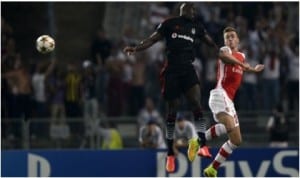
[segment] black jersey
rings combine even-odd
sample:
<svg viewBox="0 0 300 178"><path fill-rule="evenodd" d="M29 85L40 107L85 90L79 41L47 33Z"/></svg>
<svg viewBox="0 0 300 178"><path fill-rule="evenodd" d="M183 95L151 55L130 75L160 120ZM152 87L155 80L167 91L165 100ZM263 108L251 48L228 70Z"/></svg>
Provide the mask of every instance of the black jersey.
<svg viewBox="0 0 300 178"><path fill-rule="evenodd" d="M171 18L166 20L157 27L157 32L161 34L164 38L166 42L166 52L168 60L168 67L173 67L177 68L179 67L181 68L187 65L191 65L191 64L195 57L195 53L194 49L195 45L195 40L198 39L202 40L205 36L206 32L203 26L198 22L193 21L182 16Z"/></svg>

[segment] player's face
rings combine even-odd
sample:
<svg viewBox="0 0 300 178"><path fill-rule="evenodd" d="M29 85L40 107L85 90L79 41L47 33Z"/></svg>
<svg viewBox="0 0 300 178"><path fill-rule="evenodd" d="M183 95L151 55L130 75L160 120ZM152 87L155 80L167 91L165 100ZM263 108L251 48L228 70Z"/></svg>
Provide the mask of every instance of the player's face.
<svg viewBox="0 0 300 178"><path fill-rule="evenodd" d="M195 16L195 12L196 14L195 9L193 6L191 6L188 11L188 14L191 19L193 19Z"/></svg>
<svg viewBox="0 0 300 178"><path fill-rule="evenodd" d="M188 14L191 19L194 19L195 17L196 12L194 6L191 6L189 9Z"/></svg>
<svg viewBox="0 0 300 178"><path fill-rule="evenodd" d="M196 11L194 6L192 5L186 5L188 6L184 7L184 14L186 17L190 19L194 19L196 14Z"/></svg>
<svg viewBox="0 0 300 178"><path fill-rule="evenodd" d="M231 31L230 32L226 32L224 35L224 39L225 45L231 47L229 48L233 49L237 48L239 43L239 39L236 33L237 32Z"/></svg>

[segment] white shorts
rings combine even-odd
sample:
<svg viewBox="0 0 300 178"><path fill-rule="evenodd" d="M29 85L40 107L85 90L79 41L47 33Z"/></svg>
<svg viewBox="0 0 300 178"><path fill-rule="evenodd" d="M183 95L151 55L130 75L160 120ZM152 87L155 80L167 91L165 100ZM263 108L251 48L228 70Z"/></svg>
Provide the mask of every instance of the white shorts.
<svg viewBox="0 0 300 178"><path fill-rule="evenodd" d="M220 122L219 121L216 116L217 114L222 112L226 113L231 116L232 116L234 120L235 126L239 126L239 123L236 111L234 105L234 104L230 98L228 96L225 90L221 88L222 89L214 89L210 91L209 104L209 106L213 114L214 119L216 122Z"/></svg>

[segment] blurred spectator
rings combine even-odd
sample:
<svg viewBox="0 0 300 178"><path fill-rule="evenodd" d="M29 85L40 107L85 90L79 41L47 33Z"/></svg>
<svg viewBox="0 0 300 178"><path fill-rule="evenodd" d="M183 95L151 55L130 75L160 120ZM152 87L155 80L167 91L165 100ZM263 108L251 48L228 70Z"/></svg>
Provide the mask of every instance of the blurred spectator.
<svg viewBox="0 0 300 178"><path fill-rule="evenodd" d="M273 115L269 118L266 128L270 135L270 147L277 147L284 148L288 147L289 133L289 124L288 120L285 115L282 105L277 105L273 111Z"/></svg>
<svg viewBox="0 0 300 178"><path fill-rule="evenodd" d="M122 56L118 55L118 49L114 49L117 50L109 57L107 61L106 66L108 73L107 95L107 116L113 117L114 116L120 116L123 114L124 104L124 96L123 92L124 92L123 88L124 86L123 81L124 73L124 60L125 60Z"/></svg>
<svg viewBox="0 0 300 178"><path fill-rule="evenodd" d="M103 64L99 63L96 66L96 93L99 107L98 108L99 112L98 110L100 116L105 114L106 112L106 105L105 105L107 98L107 89L106 91L107 85L107 78L108 80L107 70Z"/></svg>
<svg viewBox="0 0 300 178"><path fill-rule="evenodd" d="M166 144L164 138L163 132L161 128L157 125L155 121L151 119L151 120L148 121L146 125L140 128L139 135L139 142L142 148L152 148L156 149L161 148L159 149L164 149L166 148Z"/></svg>
<svg viewBox="0 0 300 178"><path fill-rule="evenodd" d="M12 38L8 38L6 43L4 47L4 53L2 55L4 60L8 57L16 57L17 54L15 40Z"/></svg>
<svg viewBox="0 0 300 178"><path fill-rule="evenodd" d="M156 109L152 99L149 97L148 96L145 100L144 108L141 110L138 116L138 127L139 129L147 124L150 120L154 120L161 128L164 128L164 122L162 117L158 110Z"/></svg>
<svg viewBox="0 0 300 178"><path fill-rule="evenodd" d="M93 61L92 62L96 64L99 64L100 62L104 65L107 59L110 55L111 53L112 45L111 41L107 38L105 31L102 26L97 31L96 37L92 43L91 48L91 52Z"/></svg>
<svg viewBox="0 0 300 178"><path fill-rule="evenodd" d="M7 79L9 86L12 91L13 95L13 102L12 106L13 110L13 118L21 118L25 120L26 121L30 118L31 114L32 105L31 94L32 93L31 86L31 78L29 74L28 70L22 60L20 55L18 55L14 63L14 68L11 70L3 74L3 77ZM15 132L14 135L20 138L21 134L21 127L19 126L14 129Z"/></svg>
<svg viewBox="0 0 300 178"><path fill-rule="evenodd" d="M145 53L140 53L136 55L136 59L137 58L132 64L132 80L130 89L129 94L129 96L130 94L128 103L129 105L129 112L130 116L136 116L142 107L144 103L145 97L145 71L147 56L145 56Z"/></svg>
<svg viewBox="0 0 300 178"><path fill-rule="evenodd" d="M220 22L219 18L218 14L219 15L217 11L211 11L210 18L209 20L205 25L206 28L209 33L216 41L218 43L220 42L222 38L221 38L222 36L220 35L222 32L223 27L221 23Z"/></svg>
<svg viewBox="0 0 300 178"><path fill-rule="evenodd" d="M133 83L133 75L134 71L133 70L133 66L136 60L136 57L134 56L127 56L120 50L119 49L118 57L122 62L123 73L122 76L122 81L123 87L122 85L123 90L122 92L124 100L122 105L123 107L123 114L128 115L130 114L132 106L128 103L131 103L131 91Z"/></svg>
<svg viewBox="0 0 300 178"><path fill-rule="evenodd" d="M131 26L127 25L123 28L123 35L121 39L122 42L120 42L124 45L123 48L126 45L134 45L138 43L139 41L138 42L136 34L135 32ZM122 46L118 46L122 49L123 49Z"/></svg>
<svg viewBox="0 0 300 178"><path fill-rule="evenodd" d="M15 45L13 37L12 39L13 33L13 29L10 24L7 23L5 19L1 16L1 57L2 59L10 55L11 55L12 52L15 52Z"/></svg>
<svg viewBox="0 0 300 178"><path fill-rule="evenodd" d="M297 39L295 39L291 46L287 44L287 42L284 43L283 50L284 52L287 57L288 63L288 69L287 86L288 106L289 111L296 111L299 106L299 43Z"/></svg>
<svg viewBox="0 0 300 178"><path fill-rule="evenodd" d="M103 138L102 145L102 149L110 150L117 149L122 149L123 147L123 143L122 138L114 123L110 122L106 125L103 125L98 128L98 132L101 137Z"/></svg>
<svg viewBox="0 0 300 178"><path fill-rule="evenodd" d="M155 104L159 104L161 100L160 95L157 94L161 92L160 91L159 75L161 68L161 67L164 61L164 51L165 45L163 41L159 41L152 46L146 50L147 55L149 59L146 61L145 76L145 95L152 98L153 99Z"/></svg>
<svg viewBox="0 0 300 178"><path fill-rule="evenodd" d="M2 38L4 34L4 36L6 36L11 37L13 34L13 30L12 26L8 23L7 22L5 18L4 19L2 15L1 18L1 28Z"/></svg>
<svg viewBox="0 0 300 178"><path fill-rule="evenodd" d="M69 63L67 66L67 72L65 80L66 84L66 98L65 102L66 112L67 117L80 117L81 115L80 101L81 97L80 91L81 87L82 78L78 71L77 67L73 63Z"/></svg>
<svg viewBox="0 0 300 178"><path fill-rule="evenodd" d="M243 84L240 91L241 96L240 109L244 110L248 110L248 111L252 110L256 110L257 103L255 102L258 100L257 91L257 82L258 78L257 74L252 73L248 72L245 72L244 75L243 80ZM253 51L251 47L249 47L247 52L246 53L247 62L252 66L254 66L258 64L259 62L254 56L254 55Z"/></svg>
<svg viewBox="0 0 300 178"><path fill-rule="evenodd" d="M212 8L209 5L210 2L203 2L201 3L195 3L195 7L197 12L199 12L199 14L203 20L204 23L207 23L211 17L210 18L211 13L210 9Z"/></svg>
<svg viewBox="0 0 300 178"><path fill-rule="evenodd" d="M57 147L61 147L61 142L63 139L67 139L70 135L70 129L66 122L66 114L64 100L65 102L65 94L66 86L63 73L60 69L56 68L56 69L53 73L49 78L48 83L48 88L50 101L51 111L51 118L50 133L50 137L55 140Z"/></svg>
<svg viewBox="0 0 300 178"><path fill-rule="evenodd" d="M248 42L250 46L250 47L253 51L253 57L257 59L258 58L260 57L260 53L262 49L260 48L263 48L262 44L264 39L266 35L266 32L264 31L263 20L257 20L255 24L255 29L251 31L249 31L248 36L249 41Z"/></svg>
<svg viewBox="0 0 300 178"><path fill-rule="evenodd" d="M263 73L263 109L267 110L271 110L274 106L273 105L274 103L278 103L280 96L279 97L280 89L279 79L280 75L280 60L275 50L271 49L266 55L263 60L263 63L265 67Z"/></svg>
<svg viewBox="0 0 300 178"><path fill-rule="evenodd" d="M35 104L36 117L40 118L44 118L49 116L47 99L46 92L46 81L49 76L55 67L56 59L51 59L51 62L49 66L45 69L45 67L44 62L39 62L37 65L36 70L32 77L32 82L33 92Z"/></svg>
<svg viewBox="0 0 300 178"><path fill-rule="evenodd" d="M13 86L12 82L13 81L3 77L6 72L11 71L14 69L15 57L7 57L4 61L3 57L1 61L1 75L2 73L1 82L1 106L2 110L1 114L2 118L12 118L13 116L13 109L14 111L13 102L14 97L13 91L11 87Z"/></svg>
<svg viewBox="0 0 300 178"><path fill-rule="evenodd" d="M5 119L11 118L13 117L13 113L15 108L13 106L13 102L14 96L10 87L8 79L4 78L3 75L5 73L8 71L12 70L14 58L10 57L5 60L2 60L1 63L1 76L2 74L1 81L1 116L2 120L1 123L2 125L1 130L2 138L6 138L10 136L11 137L14 132L13 131L14 127L13 127L12 123L6 121Z"/></svg>
<svg viewBox="0 0 300 178"><path fill-rule="evenodd" d="M197 133L193 123L192 122L187 120L183 114L178 114L175 126L174 135L174 146L173 146L175 154L179 152L178 149L179 148L184 147L182 148L187 148L189 139L195 138L197 137Z"/></svg>
<svg viewBox="0 0 300 178"><path fill-rule="evenodd" d="M34 108L33 117L41 121L41 119L45 119L45 118L50 116L49 111L49 105L46 94L46 80L47 82L49 76L55 67L56 59L51 59L50 65L46 66L44 61L39 61L35 68L35 70L32 76L31 82L33 91L33 104ZM33 122L31 125L31 131L33 132L31 136L34 138L38 135L39 136L46 136L48 128L48 124L47 124L43 122Z"/></svg>
<svg viewBox="0 0 300 178"><path fill-rule="evenodd" d="M82 79L82 86L83 106L83 111L85 130L85 136L88 137L94 137L96 134L96 130L95 128L96 122L99 118L98 106L98 102L96 92L96 74L94 70L92 62L86 59L83 63L83 67L84 73ZM91 147L94 148L95 146L95 142L91 142Z"/></svg>
<svg viewBox="0 0 300 178"><path fill-rule="evenodd" d="M149 11L150 22L153 28L154 27L156 26L165 20L170 14L170 12L168 8L164 5L164 2L155 2L151 3Z"/></svg>

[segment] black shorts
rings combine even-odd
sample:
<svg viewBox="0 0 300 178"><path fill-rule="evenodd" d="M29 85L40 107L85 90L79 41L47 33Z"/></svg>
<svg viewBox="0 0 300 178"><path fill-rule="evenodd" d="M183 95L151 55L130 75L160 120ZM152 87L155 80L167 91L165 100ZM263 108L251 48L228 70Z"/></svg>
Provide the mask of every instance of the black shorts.
<svg viewBox="0 0 300 178"><path fill-rule="evenodd" d="M193 67L191 67L181 71L170 71L166 70L161 72L160 78L161 82L161 92L165 100L169 101L172 100L179 98L182 94L186 92L190 89L197 84L199 84L199 80L195 70Z"/></svg>

